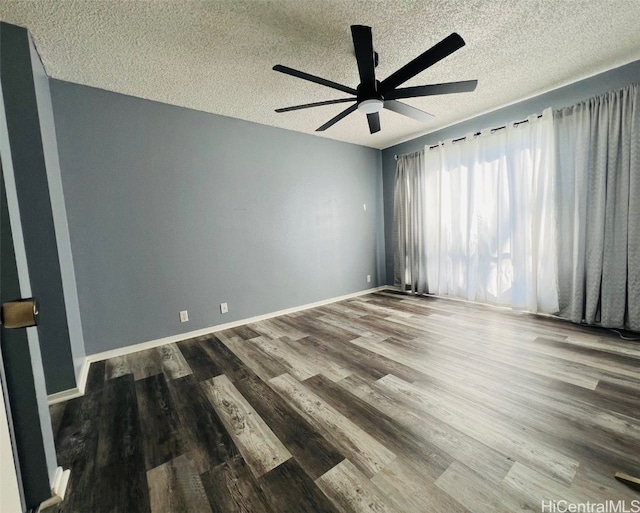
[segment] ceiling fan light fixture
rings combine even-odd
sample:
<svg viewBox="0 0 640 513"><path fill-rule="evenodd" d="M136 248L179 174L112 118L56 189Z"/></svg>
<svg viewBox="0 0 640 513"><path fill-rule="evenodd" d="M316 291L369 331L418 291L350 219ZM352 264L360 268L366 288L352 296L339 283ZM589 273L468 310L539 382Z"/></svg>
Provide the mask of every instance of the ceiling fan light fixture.
<svg viewBox="0 0 640 513"><path fill-rule="evenodd" d="M357 105L357 109L361 112L365 114L370 114L377 113L381 111L384 105L383 101L379 99L368 99L362 101Z"/></svg>

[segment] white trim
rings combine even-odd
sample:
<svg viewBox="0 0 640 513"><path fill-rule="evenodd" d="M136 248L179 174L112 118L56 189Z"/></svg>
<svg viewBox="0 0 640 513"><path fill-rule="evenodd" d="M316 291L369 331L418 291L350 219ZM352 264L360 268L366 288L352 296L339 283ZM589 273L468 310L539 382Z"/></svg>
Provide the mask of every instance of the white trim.
<svg viewBox="0 0 640 513"><path fill-rule="evenodd" d="M368 294L393 287L388 285L381 286L298 306L265 314L189 332L144 342L93 354L86 356L81 369L77 387L49 395L48 399L50 405L64 401L84 395L88 372L91 363L92 363L149 349L164 345L207 335L220 331L292 313L309 309Z"/></svg>
<svg viewBox="0 0 640 513"><path fill-rule="evenodd" d="M88 373L91 362L88 358L85 357L82 364L78 377L77 386L73 388L59 392L51 394L47 397L49 406L75 398L84 395Z"/></svg>
<svg viewBox="0 0 640 513"><path fill-rule="evenodd" d="M72 399L78 397L82 396L84 391L81 392L78 387L74 387L74 388L51 394L48 395L47 398L49 406Z"/></svg>
<svg viewBox="0 0 640 513"><path fill-rule="evenodd" d="M58 466L55 473L54 480L51 487L51 497L42 502L35 513L39 513L43 510L47 509L60 503L64 500L65 495L70 476L70 469L64 470L59 466Z"/></svg>
<svg viewBox="0 0 640 513"><path fill-rule="evenodd" d="M77 387L80 392L80 395L84 395L87 379L91 361L90 361L85 357L83 360L82 366L79 373Z"/></svg>

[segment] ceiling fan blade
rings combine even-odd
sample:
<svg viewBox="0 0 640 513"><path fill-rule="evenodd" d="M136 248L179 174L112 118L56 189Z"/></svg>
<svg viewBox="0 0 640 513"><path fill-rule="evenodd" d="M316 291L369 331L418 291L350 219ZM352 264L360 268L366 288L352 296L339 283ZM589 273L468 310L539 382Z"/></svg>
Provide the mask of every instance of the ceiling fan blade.
<svg viewBox="0 0 640 513"><path fill-rule="evenodd" d="M357 91L354 89L332 81L291 68L281 65L274 65L273 70L299 78L335 89L354 95L357 95Z"/></svg>
<svg viewBox="0 0 640 513"><path fill-rule="evenodd" d="M380 128L380 123L379 112L375 112L377 113L367 114L368 125L369 124L370 133L373 134L380 131L381 127Z"/></svg>
<svg viewBox="0 0 640 513"><path fill-rule="evenodd" d="M357 105L354 104L331 119L316 130L317 131L324 131L348 115L353 112L357 109Z"/></svg>
<svg viewBox="0 0 640 513"><path fill-rule="evenodd" d="M275 109L275 112L281 113L321 106L348 102L352 102L356 101L356 98L345 98L341 99L331 100L311 103L293 106L288 107L284 108Z"/></svg>
<svg viewBox="0 0 640 513"><path fill-rule="evenodd" d="M453 53L465 45L465 43L461 36L456 33L453 33L389 76L380 83L380 92L384 95L415 76L429 67Z"/></svg>
<svg viewBox="0 0 640 513"><path fill-rule="evenodd" d="M424 123L428 122L436 116L395 100L385 100L384 104L384 108Z"/></svg>
<svg viewBox="0 0 640 513"><path fill-rule="evenodd" d="M351 29L358 69L362 88L366 91L375 91L376 84L375 73L375 53L373 49L372 34L371 27L360 25L352 25Z"/></svg>
<svg viewBox="0 0 640 513"><path fill-rule="evenodd" d="M419 86L396 89L389 92L385 95L385 98L391 100L406 98L457 93L475 91L477 84L477 80L470 80L468 81L463 81Z"/></svg>

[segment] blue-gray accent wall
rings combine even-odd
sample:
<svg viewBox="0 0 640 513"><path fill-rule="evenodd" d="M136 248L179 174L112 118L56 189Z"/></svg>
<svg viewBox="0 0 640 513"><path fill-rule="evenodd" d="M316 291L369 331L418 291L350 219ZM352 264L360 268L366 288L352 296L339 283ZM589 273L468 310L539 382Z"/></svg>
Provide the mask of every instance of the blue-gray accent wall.
<svg viewBox="0 0 640 513"><path fill-rule="evenodd" d="M396 155L406 154L422 150L427 145L434 145L447 139L460 137L488 128L502 126L506 123L524 119L549 107L555 109L574 104L593 96L640 81L640 60L631 63L517 103L408 141L382 150L384 225L386 247L386 284L393 284L393 199L395 183ZM450 95L451 101L455 102L455 95Z"/></svg>
<svg viewBox="0 0 640 513"><path fill-rule="evenodd" d="M381 153L377 150L159 103L56 80L50 82L64 193L86 350L90 354L192 331L364 290L385 283ZM187 324L178 321L181 309L190 312ZM227 301L230 313L222 316L218 305Z"/></svg>

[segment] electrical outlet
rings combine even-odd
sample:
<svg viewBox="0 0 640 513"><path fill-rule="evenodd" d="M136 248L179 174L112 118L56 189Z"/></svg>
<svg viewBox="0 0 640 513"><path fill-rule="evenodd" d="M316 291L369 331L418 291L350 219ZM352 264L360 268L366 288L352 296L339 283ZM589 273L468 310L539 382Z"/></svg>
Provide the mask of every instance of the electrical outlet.
<svg viewBox="0 0 640 513"><path fill-rule="evenodd" d="M363 203L363 208L366 213L367 207L366 202L364 205Z"/></svg>
<svg viewBox="0 0 640 513"><path fill-rule="evenodd" d="M367 275L366 277L367 283L370 283L371 281L371 275Z"/></svg>
<svg viewBox="0 0 640 513"><path fill-rule="evenodd" d="M225 314L228 313L228 306L226 302L220 304L220 310L221 314Z"/></svg>
<svg viewBox="0 0 640 513"><path fill-rule="evenodd" d="M188 311L184 310L186 311L180 311L179 315L180 317L180 322L184 323L184 322L189 322Z"/></svg>

